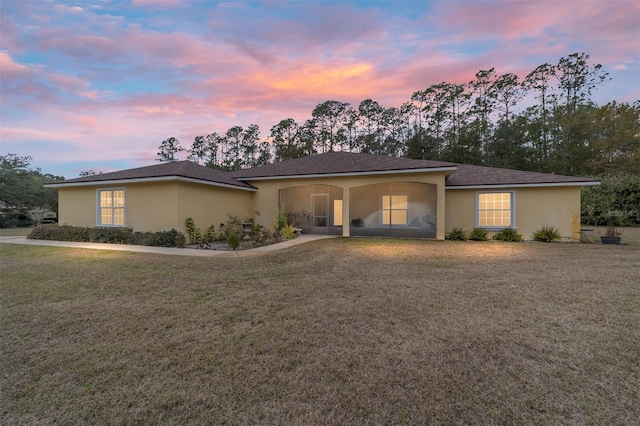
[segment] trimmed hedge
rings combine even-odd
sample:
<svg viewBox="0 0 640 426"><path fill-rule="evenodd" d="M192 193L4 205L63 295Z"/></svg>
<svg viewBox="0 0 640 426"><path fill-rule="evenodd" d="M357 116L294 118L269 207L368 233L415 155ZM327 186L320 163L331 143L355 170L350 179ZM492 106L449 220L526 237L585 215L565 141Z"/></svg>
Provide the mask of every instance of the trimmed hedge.
<svg viewBox="0 0 640 426"><path fill-rule="evenodd" d="M79 227L64 225L41 225L36 227L28 234L27 239L33 239L63 241L104 243L139 245L161 247L184 247L186 240L185 236L180 232L174 229L168 231L152 232L135 232L130 228Z"/></svg>

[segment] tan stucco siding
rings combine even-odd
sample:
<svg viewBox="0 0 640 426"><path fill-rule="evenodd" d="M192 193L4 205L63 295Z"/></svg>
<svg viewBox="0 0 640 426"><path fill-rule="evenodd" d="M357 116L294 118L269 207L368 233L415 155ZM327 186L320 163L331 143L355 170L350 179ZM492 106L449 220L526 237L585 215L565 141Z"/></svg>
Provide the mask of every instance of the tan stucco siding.
<svg viewBox="0 0 640 426"><path fill-rule="evenodd" d="M343 223L349 223L349 189L377 183L396 182L407 182L428 183L437 185L437 225L436 238L444 240L445 226L445 201L444 186L445 176L444 172L436 172L432 173L410 173L388 174L361 176L300 178L290 179L256 180L247 182L259 189L253 196L253 208L260 211L259 223L269 229L274 227L278 209L278 197L280 189L301 185L318 184L335 186L343 189ZM345 226L343 230L344 236L348 236L349 227Z"/></svg>
<svg viewBox="0 0 640 426"><path fill-rule="evenodd" d="M94 226L98 225L97 214L97 192L101 189L125 189L125 226L137 231L160 231L177 227L177 204L178 184L173 182L164 182L162 183L143 183L124 185L108 185L62 188L58 188L59 204L59 223L75 226Z"/></svg>
<svg viewBox="0 0 640 426"><path fill-rule="evenodd" d="M515 226L520 234L530 241L533 233L544 225L550 225L560 230L561 236L571 238L573 242L579 240L580 224L580 187L541 187L537 188L506 188L493 191L513 191L515 195ZM446 232L455 227L471 230L476 226L476 192L491 191L480 189L451 189L446 191Z"/></svg>
<svg viewBox="0 0 640 426"><path fill-rule="evenodd" d="M185 182L150 182L122 185L109 185L63 188L59 188L59 223L77 226L97 226L97 190L102 189L125 189L125 226L137 231L161 231L175 228L185 233L184 220L188 217L192 217L198 227L205 229L211 224L218 225L227 221L227 214L246 215L252 204L250 192Z"/></svg>
<svg viewBox="0 0 640 426"><path fill-rule="evenodd" d="M169 230L173 228L180 230L179 224L177 197L179 184L175 182L160 182L156 183L145 183L133 184L124 186L125 190L125 226L131 227L135 231L160 231Z"/></svg>
<svg viewBox="0 0 640 426"><path fill-rule="evenodd" d="M96 211L97 207L96 194L96 187L75 187L73 188L58 188L58 216L60 225L83 226L87 227L96 225Z"/></svg>
<svg viewBox="0 0 640 426"><path fill-rule="evenodd" d="M211 225L215 225L217 231L221 223L227 223L229 213L243 218L249 215L250 211L253 207L252 192L221 187L188 183L180 183L178 194L178 204L177 208L178 224L177 229L184 233L184 219L192 217L197 227L204 231Z"/></svg>

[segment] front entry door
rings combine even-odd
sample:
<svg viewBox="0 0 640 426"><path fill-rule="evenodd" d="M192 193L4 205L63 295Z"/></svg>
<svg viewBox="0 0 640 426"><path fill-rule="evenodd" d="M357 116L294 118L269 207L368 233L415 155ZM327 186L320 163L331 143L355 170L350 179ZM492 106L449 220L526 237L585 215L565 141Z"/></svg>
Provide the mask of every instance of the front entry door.
<svg viewBox="0 0 640 426"><path fill-rule="evenodd" d="M323 234L328 233L329 217L329 194L311 194L312 208L311 215L312 233Z"/></svg>

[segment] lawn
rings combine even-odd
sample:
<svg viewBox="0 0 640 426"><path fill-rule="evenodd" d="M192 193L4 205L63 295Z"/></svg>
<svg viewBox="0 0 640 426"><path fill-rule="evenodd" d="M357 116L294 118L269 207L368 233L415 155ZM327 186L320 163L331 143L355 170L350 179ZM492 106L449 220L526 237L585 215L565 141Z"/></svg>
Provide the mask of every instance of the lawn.
<svg viewBox="0 0 640 426"><path fill-rule="evenodd" d="M218 259L3 244L1 248L1 386L0 411L3 424L428 424L634 424L640 416L640 277L638 245L444 242L413 240L339 239L318 241L256 258Z"/></svg>

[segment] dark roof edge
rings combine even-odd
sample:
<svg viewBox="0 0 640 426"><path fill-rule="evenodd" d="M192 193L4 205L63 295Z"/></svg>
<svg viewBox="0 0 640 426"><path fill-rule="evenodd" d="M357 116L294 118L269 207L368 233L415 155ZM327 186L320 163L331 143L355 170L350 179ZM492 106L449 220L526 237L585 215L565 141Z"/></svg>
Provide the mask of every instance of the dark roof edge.
<svg viewBox="0 0 640 426"><path fill-rule="evenodd" d="M241 182L237 185L235 185L219 182L176 175L170 175L164 176L122 179L110 179L74 182L66 182L64 181L48 183L42 186L51 188L72 187L89 186L108 185L113 185L131 183L162 182L163 181L176 181L189 182L212 186L243 190L255 192L258 189L247 183Z"/></svg>
<svg viewBox="0 0 640 426"><path fill-rule="evenodd" d="M286 179L328 177L347 177L352 176L375 175L404 174L413 173L457 171L457 166L452 166L450 167L443 167L423 168L407 169L379 170L355 172L336 172L307 174L285 175L260 176L252 177L236 177L235 179L242 182L260 180L279 180Z"/></svg>
<svg viewBox="0 0 640 426"><path fill-rule="evenodd" d="M525 183L510 183L488 184L466 185L445 185L445 189L499 189L506 188L539 187L555 187L578 186L596 186L601 185L601 182L597 180L590 180L586 181L577 181L555 182Z"/></svg>

